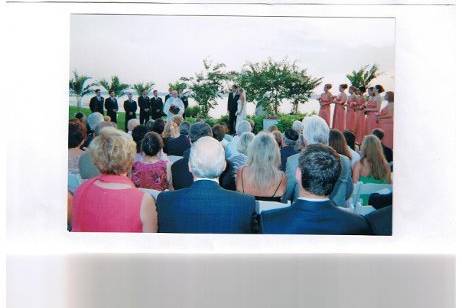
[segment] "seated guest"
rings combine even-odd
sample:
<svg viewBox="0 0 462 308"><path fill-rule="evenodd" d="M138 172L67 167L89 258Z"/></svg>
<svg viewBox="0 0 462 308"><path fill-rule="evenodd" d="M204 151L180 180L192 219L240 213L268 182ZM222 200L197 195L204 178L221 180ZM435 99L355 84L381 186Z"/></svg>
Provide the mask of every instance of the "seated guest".
<svg viewBox="0 0 462 308"><path fill-rule="evenodd" d="M351 175L352 173L350 160L345 155L340 155L341 165L341 173L330 195L330 199L338 206L345 206L347 200L350 196L353 190L352 178ZM303 143L307 145L314 144L321 144L328 145L329 135L329 128L325 120L317 115L306 116L303 122ZM287 202L288 199L294 201L298 198L299 192L299 186L296 181L295 174L300 154L291 155L287 160L286 171L286 175L288 179L287 189L282 202Z"/></svg>
<svg viewBox="0 0 462 308"><path fill-rule="evenodd" d="M136 145L129 135L112 127L103 128L89 146L89 151L94 163L100 171L100 175L81 184L74 195L72 209L72 232L157 232L157 214L154 200L149 194L139 191L127 176L131 169L136 150Z"/></svg>
<svg viewBox="0 0 462 308"><path fill-rule="evenodd" d="M384 194L374 193L373 193L369 195L369 205L370 205L376 209L380 209L388 206L392 206L392 192Z"/></svg>
<svg viewBox="0 0 462 308"><path fill-rule="evenodd" d="M291 128L297 132L299 137L297 141L297 143L295 147L296 150L299 151L304 148L304 144L302 135L303 131L303 124L301 121L298 120L294 121Z"/></svg>
<svg viewBox="0 0 462 308"><path fill-rule="evenodd" d="M190 125L191 124L185 121L184 121L180 124L179 129L180 127L180 134L185 136L189 136Z"/></svg>
<svg viewBox="0 0 462 308"><path fill-rule="evenodd" d="M351 153L349 150L344 136L340 130L336 129L331 129L329 135L329 146L333 148L337 153L345 156L349 158L350 160L351 166L353 166Z"/></svg>
<svg viewBox="0 0 462 308"><path fill-rule="evenodd" d="M379 138L380 142L381 140L381 145L386 159L389 163L393 162L393 150L390 148L384 145L382 141L385 135L384 136L384 131L381 129L377 128L372 131L372 134Z"/></svg>
<svg viewBox="0 0 462 308"><path fill-rule="evenodd" d="M360 156L358 152L356 150L356 137L354 133L348 130L345 130L343 133L344 136L348 147L349 152L351 156L351 163L352 167L360 160Z"/></svg>
<svg viewBox="0 0 462 308"><path fill-rule="evenodd" d="M159 135L163 135L162 134L165 128L165 121L162 119L157 119L152 121L152 127L150 123L147 127L149 132L150 131L155 132L159 134Z"/></svg>
<svg viewBox="0 0 462 308"><path fill-rule="evenodd" d="M275 139L277 143L279 148L282 148L283 144L283 137L282 133L278 130L276 130L272 132L273 136Z"/></svg>
<svg viewBox="0 0 462 308"><path fill-rule="evenodd" d="M139 125L133 129L132 134L133 141L136 143L136 155L134 161L141 161L143 158L143 156L141 148L141 142L148 131L145 125Z"/></svg>
<svg viewBox="0 0 462 308"><path fill-rule="evenodd" d="M254 134L250 132L245 132L247 133L242 134L239 140L239 143L237 148L238 152L238 153L232 156L229 160L232 166L232 171L234 176L236 177L237 172L240 168L246 164L248 156L247 154L248 152L248 147L253 140L255 136Z"/></svg>
<svg viewBox="0 0 462 308"><path fill-rule="evenodd" d="M80 157L78 163L78 167L80 175L82 179L87 179L92 178L100 174L99 170L98 169L95 164L94 164L89 151L85 151ZM101 130L106 127L114 127L115 123L111 122L107 122L103 121L104 122L99 123L96 128L94 134L95 137L98 136Z"/></svg>
<svg viewBox="0 0 462 308"><path fill-rule="evenodd" d="M106 115L103 117L104 121L109 122L111 121L111 118L108 116Z"/></svg>
<svg viewBox="0 0 462 308"><path fill-rule="evenodd" d="M299 137L299 134L294 130L289 128L284 133L282 146L280 151L281 155L281 170L284 171L286 170L286 165L288 157L289 157L298 153L298 150L296 149L297 145L297 141Z"/></svg>
<svg viewBox="0 0 462 308"><path fill-rule="evenodd" d="M88 147L95 135L95 131L98 125L102 122L104 122L104 118L102 114L97 112L95 112L90 114L87 118L87 124L88 128L87 133L87 137L83 145L83 149L84 148Z"/></svg>
<svg viewBox="0 0 462 308"><path fill-rule="evenodd" d="M87 127L86 117L82 112L78 112L75 114L75 118L79 120L84 126L86 129Z"/></svg>
<svg viewBox="0 0 462 308"><path fill-rule="evenodd" d="M76 119L69 121L68 138L68 173L79 173L79 169L78 164L80 157L84 152L80 149L86 137L86 129L80 121Z"/></svg>
<svg viewBox="0 0 462 308"><path fill-rule="evenodd" d="M322 144L310 144L306 148L300 155L296 175L297 182L300 187L300 197L290 206L285 208L266 211L261 212L261 222L260 227L262 233L279 234L320 234L343 235L365 235L370 233L369 228L365 219L361 216L346 211L337 207L329 198L341 172L341 164L339 155L331 148Z"/></svg>
<svg viewBox="0 0 462 308"><path fill-rule="evenodd" d="M380 141L375 135L366 135L361 146L361 160L353 167L353 183L361 182L363 183L392 184L390 168L384 156ZM364 206L368 204L368 195L360 195Z"/></svg>
<svg viewBox="0 0 462 308"><path fill-rule="evenodd" d="M161 157L163 142L161 136L154 132L149 132L144 137L141 142L142 159L133 163L131 178L136 187L146 188L161 191L168 189L172 189L171 182L170 166L168 161L162 160Z"/></svg>
<svg viewBox="0 0 462 308"><path fill-rule="evenodd" d="M252 128L249 122L245 120L239 122L236 128L236 134L233 138L227 145L225 149L225 153L226 159L228 159L232 156L238 153L237 149L237 145L239 142L239 136L246 132L252 132Z"/></svg>
<svg viewBox="0 0 462 308"><path fill-rule="evenodd" d="M287 178L280 169L280 150L272 134L264 132L260 132L250 144L247 151L248 155L247 164L237 171L236 178L236 189L244 193L255 196L257 200L270 201L275 201L279 202L286 188Z"/></svg>
<svg viewBox="0 0 462 308"><path fill-rule="evenodd" d="M183 125L183 135L180 129L183 123L181 123L179 127L176 122L173 121L166 125L170 127L169 132L169 136L165 138L165 146L167 155L183 156L183 154L186 150L190 148L191 144L187 134L184 134L185 125Z"/></svg>
<svg viewBox="0 0 462 308"><path fill-rule="evenodd" d="M190 150L189 167L193 175L194 182L191 187L171 192L161 192L157 198L157 206L159 218L159 232L176 233L248 233L252 231L255 212L255 198L221 188L218 183L220 175L225 169L226 165L223 147L218 141L207 136L194 141ZM191 125L191 131L195 129L196 124Z"/></svg>
<svg viewBox="0 0 462 308"><path fill-rule="evenodd" d="M140 125L140 121L136 118L132 118L134 119L130 119L127 123L127 126L128 134L131 135L134 128Z"/></svg>
<svg viewBox="0 0 462 308"><path fill-rule="evenodd" d="M368 214L365 217L370 227L372 235L388 236L392 235L392 206L386 206L386 207L379 209Z"/></svg>
<svg viewBox="0 0 462 308"><path fill-rule="evenodd" d="M212 129L213 137L222 144L225 149L229 142L229 141L225 139L225 134L226 134L224 125L217 124L212 127Z"/></svg>
<svg viewBox="0 0 462 308"><path fill-rule="evenodd" d="M174 189L177 190L183 188L190 187L193 182L193 176L188 167L189 156L190 154L190 149L187 149L183 154L183 158L179 159L179 160L172 164L171 171L172 169L172 184ZM190 140L192 144L198 140L202 137L207 136L212 136L212 132L210 127L207 123L203 122L198 122L191 125L189 135ZM225 171L221 175L219 180L220 184L223 188L231 190L235 190L235 182L234 177L232 173L232 169L231 164L227 164Z"/></svg>
<svg viewBox="0 0 462 308"><path fill-rule="evenodd" d="M276 125L272 125L268 127L266 131L270 133L271 133L275 131L279 131L278 127Z"/></svg>

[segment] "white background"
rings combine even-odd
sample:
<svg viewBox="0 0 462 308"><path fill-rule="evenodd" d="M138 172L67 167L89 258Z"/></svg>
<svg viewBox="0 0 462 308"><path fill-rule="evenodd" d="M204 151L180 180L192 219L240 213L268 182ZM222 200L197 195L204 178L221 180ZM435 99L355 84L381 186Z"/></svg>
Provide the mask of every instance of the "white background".
<svg viewBox="0 0 462 308"><path fill-rule="evenodd" d="M296 6L240 5L168 5L76 4L6 4L3 18L5 37L2 42L6 67L6 90L2 104L9 107L3 114L7 142L7 251L9 255L8 282L9 307L22 307L32 300L37 306L52 307L128 306L121 298L131 298L138 307L143 304L143 288L158 280L154 277L171 278L180 285L166 287L166 293L155 293L159 302L167 306L216 306L218 302L208 303L204 299L227 297L222 306L241 306L251 302L248 290L288 298L288 306L300 306L313 298L318 307L400 307L436 307L453 307L453 260L450 256L455 252L455 219L457 171L453 163L458 155L455 146L460 136L456 135L457 91L455 60L455 7L448 5L433 6L335 5ZM69 13L86 13L159 14L214 14L395 17L396 21L394 209L393 237L324 236L193 235L111 234L71 234L65 231L66 204L67 136L69 56ZM324 287L333 285L336 292L325 297L306 296L304 285ZM250 287L251 282L269 282L271 271L278 278L269 289ZM380 294L371 282L376 280L384 282L377 287L388 296L380 297L379 303L370 303ZM110 256L78 257L80 253L122 253ZM289 283L288 292L273 292L271 287L282 290L278 285L281 280ZM221 289L217 286L219 273L224 269L229 269ZM189 290L181 302L168 302L184 290ZM132 273L152 273L152 281L141 279ZM266 306L279 306L277 301L254 301ZM211 296L204 290L193 291L195 286L219 292ZM22 297L19 290L26 290L32 297ZM369 301L356 302L363 293ZM128 253L141 253L135 261ZM406 256L420 254L409 261ZM92 276L92 270L104 274ZM418 293L424 300L414 300ZM249 287L243 290L238 281ZM261 253L273 254L258 258ZM105 282L112 286L104 290ZM324 253L335 253L325 258ZM207 262L207 258L219 263ZM349 272L352 266L358 270Z"/></svg>

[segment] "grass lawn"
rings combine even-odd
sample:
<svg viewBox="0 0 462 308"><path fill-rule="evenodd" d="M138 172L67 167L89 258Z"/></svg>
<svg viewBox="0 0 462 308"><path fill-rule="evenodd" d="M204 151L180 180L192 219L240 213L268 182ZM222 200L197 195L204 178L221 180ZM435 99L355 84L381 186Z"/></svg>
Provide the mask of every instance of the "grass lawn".
<svg viewBox="0 0 462 308"><path fill-rule="evenodd" d="M79 112L81 112L87 116L91 113L90 109L89 108L83 107L80 108L76 106L69 106L69 119L70 119L74 118L76 113ZM118 112L117 119L117 127L122 130L126 129L125 128L124 126L125 124L125 113L123 112Z"/></svg>

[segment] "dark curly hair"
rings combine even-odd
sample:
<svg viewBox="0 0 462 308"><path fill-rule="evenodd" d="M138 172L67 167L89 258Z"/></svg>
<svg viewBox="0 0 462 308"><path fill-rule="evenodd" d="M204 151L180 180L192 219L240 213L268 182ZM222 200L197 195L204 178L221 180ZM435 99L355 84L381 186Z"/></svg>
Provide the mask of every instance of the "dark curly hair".
<svg viewBox="0 0 462 308"><path fill-rule="evenodd" d="M148 132L144 137L142 141L141 142L141 150L148 156L154 156L159 153L159 152L163 147L164 146L162 138L158 133L154 132Z"/></svg>
<svg viewBox="0 0 462 308"><path fill-rule="evenodd" d="M80 145L85 138L86 138L87 132L87 131L84 125L77 119L73 119L69 121L68 136L68 148L74 148Z"/></svg>

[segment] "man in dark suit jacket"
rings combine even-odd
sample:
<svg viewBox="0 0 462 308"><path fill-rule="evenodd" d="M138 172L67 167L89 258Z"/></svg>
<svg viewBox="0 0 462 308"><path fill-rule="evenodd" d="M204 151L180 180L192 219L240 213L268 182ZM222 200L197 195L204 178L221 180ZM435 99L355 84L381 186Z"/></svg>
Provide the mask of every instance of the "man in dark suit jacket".
<svg viewBox="0 0 462 308"><path fill-rule="evenodd" d="M393 162L393 151L382 143L381 143L384 155L388 163ZM381 129L377 128L373 130L372 133L374 135L380 139L381 142L384 136L384 131Z"/></svg>
<svg viewBox="0 0 462 308"><path fill-rule="evenodd" d="M229 118L228 127L231 134L235 134L236 114L238 106L237 102L239 99L238 88L235 84L232 87L232 92L229 93L227 105L227 109L229 114Z"/></svg>
<svg viewBox="0 0 462 308"><path fill-rule="evenodd" d="M392 235L392 206L390 205L382 208L371 213L366 215L365 217L371 229L372 234L385 236Z"/></svg>
<svg viewBox="0 0 462 308"><path fill-rule="evenodd" d="M107 113L107 114L111 119L112 122L117 123L117 118L118 104L116 96L115 98L115 93L112 89L109 93L110 95L110 97L106 98L105 102L105 106Z"/></svg>
<svg viewBox="0 0 462 308"><path fill-rule="evenodd" d="M132 99L132 93L129 93L127 94L128 98L129 99L124 101L125 119L125 131L128 131L128 129L127 125L129 120L132 119L136 118L137 103Z"/></svg>
<svg viewBox="0 0 462 308"><path fill-rule="evenodd" d="M150 106L150 99L147 95L147 90L143 91L142 95L138 97L138 106L140 109L140 124L144 124L149 120Z"/></svg>
<svg viewBox="0 0 462 308"><path fill-rule="evenodd" d="M341 171L340 157L331 147L321 144L311 144L301 153L296 174L297 181L300 186L300 196L291 206L286 208L261 212L261 232L275 234L328 234L337 235L350 234L365 235L370 233L369 227L365 219L361 216L346 211L346 210L336 207L329 198Z"/></svg>
<svg viewBox="0 0 462 308"><path fill-rule="evenodd" d="M96 95L90 99L90 101L89 106L92 113L94 112L98 112L104 115L104 99L101 95L100 89L96 89L95 92Z"/></svg>
<svg viewBox="0 0 462 308"><path fill-rule="evenodd" d="M299 135L298 132L290 128L284 132L283 145L280 150L281 160L281 170L284 171L286 170L286 165L288 157L289 157L298 153L298 152L295 148L298 138Z"/></svg>
<svg viewBox="0 0 462 308"><path fill-rule="evenodd" d="M172 164L171 168L172 178L172 184L175 190L190 187L193 183L193 175L190 171L188 166L190 154L190 149L188 149L183 153L183 158L178 160ZM191 125L190 129L189 136L191 143L194 143L202 137L207 136L212 136L212 132L210 126L206 123L202 122L198 122ZM221 174L219 178L219 183L223 188L231 190L235 190L235 179L232 170L232 166L228 161L225 170Z"/></svg>
<svg viewBox="0 0 462 308"><path fill-rule="evenodd" d="M156 90L153 91L153 96L150 101L150 110L152 119L155 120L160 118L164 115L163 112L163 102L161 97L158 97L158 91Z"/></svg>
<svg viewBox="0 0 462 308"><path fill-rule="evenodd" d="M211 137L207 136L201 138L192 145L189 163L189 168L194 176L194 182L190 188L160 193L157 198L157 207L159 232L176 233L251 233L254 227L255 207L256 203L254 197L221 188L218 183L218 178L225 168L226 163L222 145Z"/></svg>

